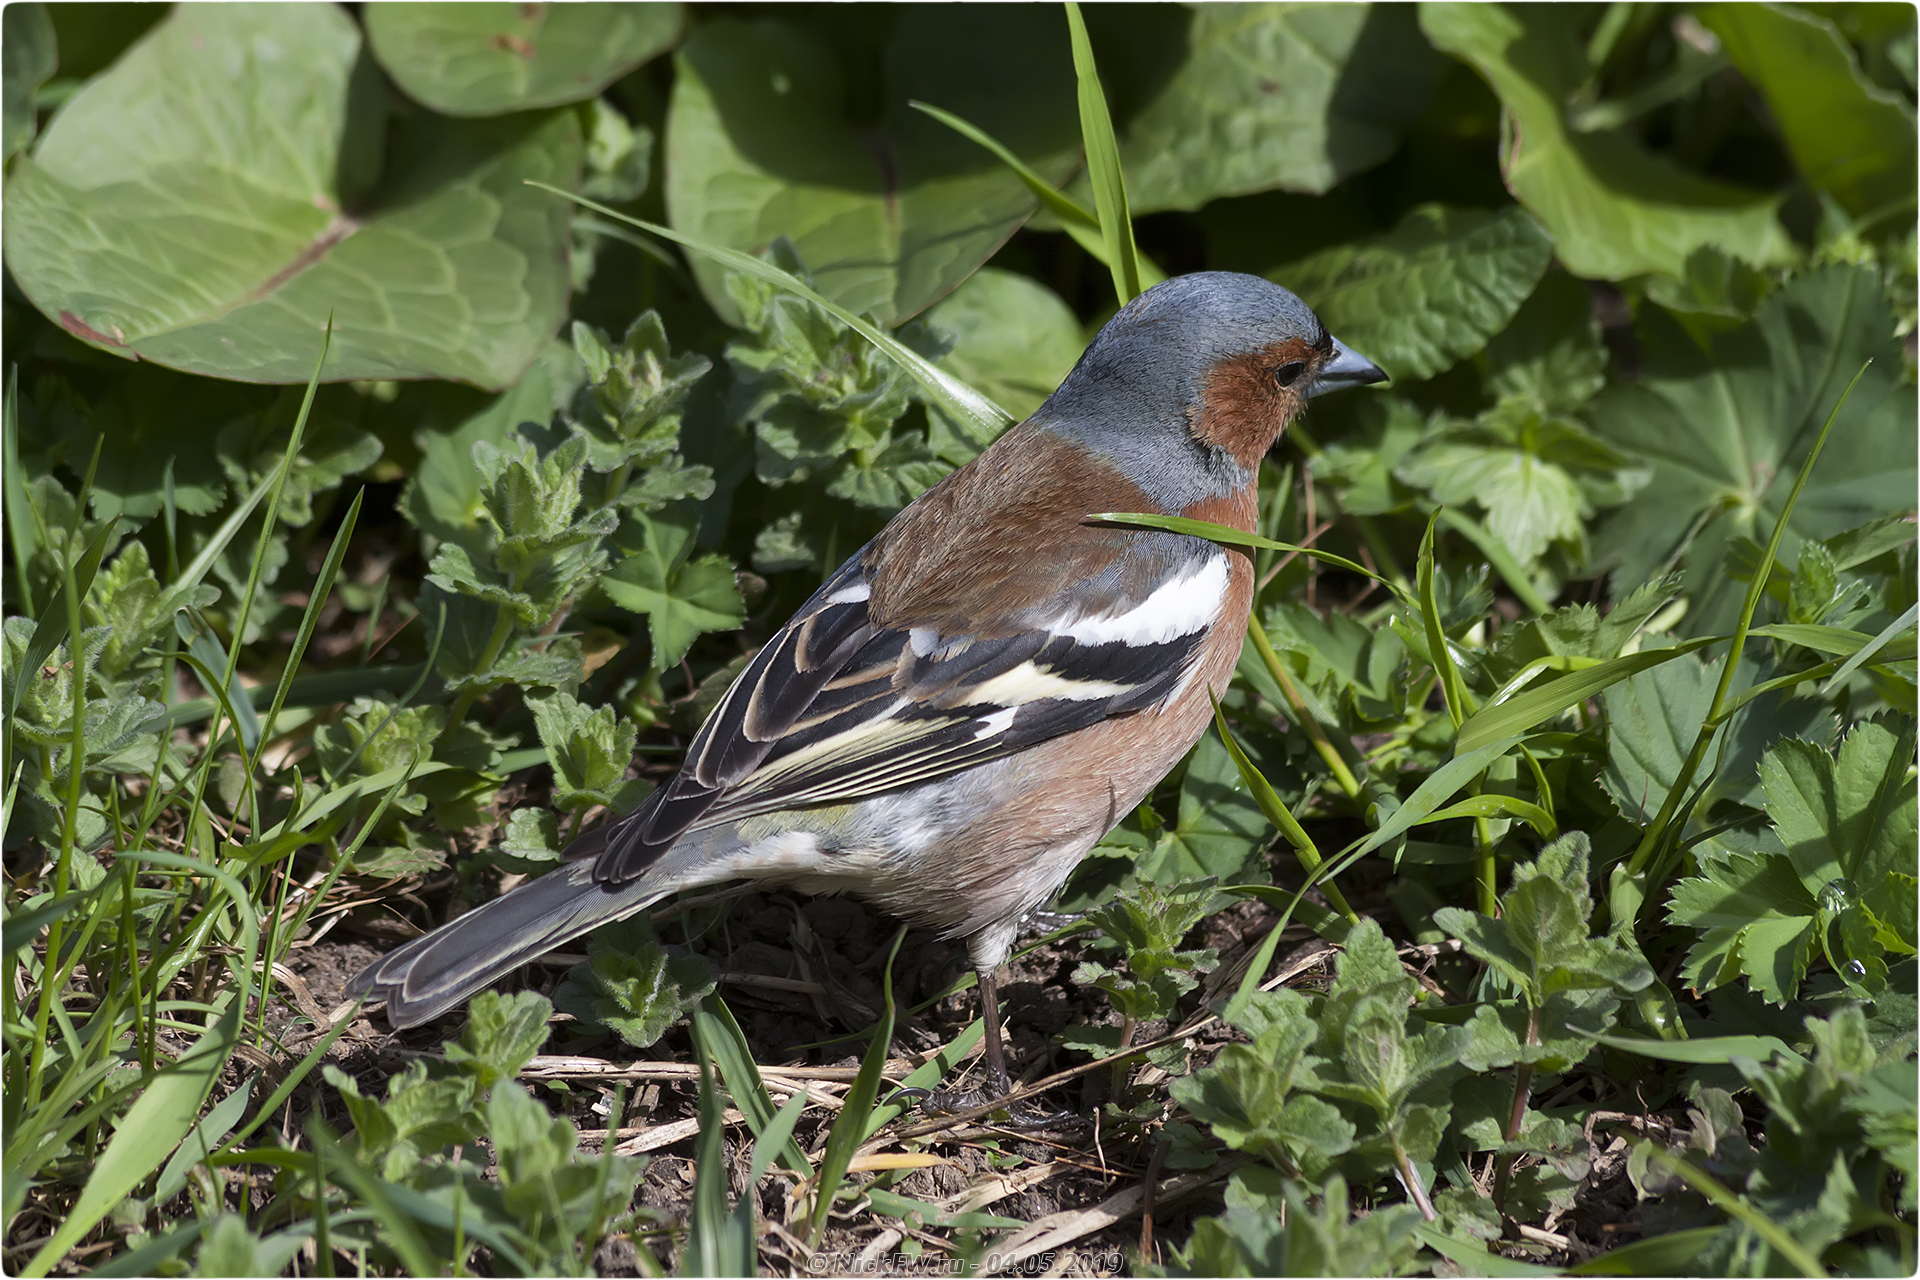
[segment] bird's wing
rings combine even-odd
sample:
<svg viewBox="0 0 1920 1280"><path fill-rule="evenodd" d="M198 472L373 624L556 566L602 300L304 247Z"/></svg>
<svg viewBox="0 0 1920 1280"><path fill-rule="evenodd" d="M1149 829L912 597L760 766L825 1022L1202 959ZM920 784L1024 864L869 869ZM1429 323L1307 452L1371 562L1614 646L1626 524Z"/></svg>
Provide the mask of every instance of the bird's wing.
<svg viewBox="0 0 1920 1280"><path fill-rule="evenodd" d="M964 635L911 625L878 626L869 611L870 588L860 554L847 562L758 654L714 710L694 741L681 771L629 818L586 839L568 856L596 858L595 879L617 884L634 878L688 829L793 807L843 803L951 774L1118 715L1150 707L1177 692L1193 669L1228 593L1231 568L1225 552L1199 540L1157 535L1161 549L1175 545L1152 571L1074 594L1056 615L995 619Z"/></svg>

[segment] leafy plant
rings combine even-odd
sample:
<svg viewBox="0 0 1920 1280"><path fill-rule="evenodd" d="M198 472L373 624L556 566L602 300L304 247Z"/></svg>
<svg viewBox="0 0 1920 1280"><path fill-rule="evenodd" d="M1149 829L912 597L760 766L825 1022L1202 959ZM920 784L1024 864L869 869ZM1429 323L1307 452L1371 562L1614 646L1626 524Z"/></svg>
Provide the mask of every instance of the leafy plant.
<svg viewBox="0 0 1920 1280"><path fill-rule="evenodd" d="M667 5L47 6L25 1L0 23L6 184L4 741L0 1167L10 1270L229 1274L782 1270L921 1248L1037 1266L1016 1186L1076 1206L1078 1165L1146 1170L1154 1195L1224 1189L1187 1219L1153 1211L1139 1268L1182 1274L1910 1272L1915 1262L1915 825L1914 20L1902 6L777 7L749 14ZM1130 512L1088 513L1235 545L1254 569L1248 642L1211 734L1087 858L1057 903L1097 926L1040 942L1012 979L1064 1003L1050 1068L1127 1081L1079 1156L1033 1165L1026 1144L956 1135L901 1094L953 1079L984 1028L954 1025L937 950L868 987L879 938L684 898L671 950L643 914L585 941L586 962L519 976L567 1009L550 1059L545 997L482 995L438 1054L366 1049L332 982L381 946L557 866L568 843L641 803L760 642L885 520L1043 404L1111 311L1174 271L1243 270L1292 287L1393 382L1312 402L1262 467L1253 533ZM632 1139L677 1161L637 1205ZM736 1015L711 994L719 972L754 995ZM853 1073L827 1039L850 1029L866 1046Z"/></svg>

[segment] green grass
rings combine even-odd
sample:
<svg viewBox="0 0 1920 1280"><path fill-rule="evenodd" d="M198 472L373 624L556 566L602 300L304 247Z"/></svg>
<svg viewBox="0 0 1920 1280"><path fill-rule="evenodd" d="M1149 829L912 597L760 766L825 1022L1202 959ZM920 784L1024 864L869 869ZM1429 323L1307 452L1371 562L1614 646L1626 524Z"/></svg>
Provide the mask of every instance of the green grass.
<svg viewBox="0 0 1920 1280"><path fill-rule="evenodd" d="M1584 83L1544 88L1483 38L1506 9L1364 18L1383 67L1434 82L1387 155L1332 175L1245 178L1220 155L1169 157L1163 125L1235 100L1234 67L1207 61L1214 14L1174 14L1192 47L1130 15L1066 8L1055 98L926 105L893 144L964 152L1051 219L952 269L953 298L902 325L846 274L868 249L804 219L761 253L663 199L640 134L669 150L712 51L757 56L719 15L691 18L686 56L538 117L551 140L586 127L581 181L531 181L563 237L528 278L573 254L572 327L491 393L441 382L328 381L369 349L359 313L312 317L305 390L251 386L105 357L41 314L11 235L5 342L4 974L0 974L0 1187L8 1269L23 1274L737 1274L850 1269L861 1252L955 1269L1078 1249L1140 1273L1873 1274L1915 1266L1915 552L1913 470L1913 235L1773 124L1797 104L1760 55L1793 22L1840 43L1819 84L1874 139L1899 133L1902 34L1840 17L1707 12L1747 97L1723 99L1662 26L1617 5L1583 18L1513 10L1528 36L1589 51ZM939 945L865 914L698 894L601 933L432 1030L393 1039L338 999L340 981L375 950L552 866L569 837L640 803L750 653L846 555L1062 377L1093 326L1162 276L1162 262L1265 271L1300 288L1342 338L1397 373L1392 387L1320 400L1265 467L1257 533L1120 511L1086 514L1246 547L1260 576L1246 652L1206 739L1088 858L1061 896L1080 921L1023 943L1007 987L1055 1001L1056 1034L1014 1009L1018 1113L1069 1107L1097 1123L1030 1140L1000 1107L929 1118L896 1092L961 1082L982 1035L966 977L938 970ZM1560 95L1569 118L1626 120L1621 145L1787 194L1782 255L1761 263L1731 220L1688 257L1579 281L1549 262L1604 258L1563 210L1593 193L1501 185L1499 120ZM818 27L822 58L917 40L911 21ZM78 19L9 7L8 56ZM1021 132L1052 110L1086 173ZM757 107L741 86L704 78L744 131ZM1211 88L1145 72L1148 48ZM738 962L755 947L792 957L777 975ZM1311 8L1284 21L1340 25L1362 11Z"/></svg>

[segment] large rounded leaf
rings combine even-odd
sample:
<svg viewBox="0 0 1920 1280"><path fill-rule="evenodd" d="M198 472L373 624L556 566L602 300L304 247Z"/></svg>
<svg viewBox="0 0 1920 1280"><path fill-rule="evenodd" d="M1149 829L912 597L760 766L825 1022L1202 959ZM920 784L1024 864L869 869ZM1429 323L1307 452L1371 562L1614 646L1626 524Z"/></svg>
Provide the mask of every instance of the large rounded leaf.
<svg viewBox="0 0 1920 1280"><path fill-rule="evenodd" d="M1509 190L1551 231L1558 256L1569 271L1586 278L1621 279L1653 272L1683 277L1688 256L1701 247L1713 247L1754 264L1788 257L1792 249L1774 215L1779 199L1700 176L1646 150L1623 131L1574 133L1564 123L1568 102L1588 78L1587 63L1569 7L1541 4L1425 3L1420 9L1420 23L1435 46L1474 67L1501 99L1507 116L1502 162Z"/></svg>
<svg viewBox="0 0 1920 1280"><path fill-rule="evenodd" d="M1613 385L1594 401L1590 413L1596 432L1652 467L1653 481L1600 525L1595 538L1596 561L1615 560L1619 583L1643 582L1684 553L1691 603L1685 626L1696 634L1731 629L1747 586L1724 571L1728 543L1738 536L1767 539L1822 423L1865 360L1874 361L1849 398L1793 512L1782 554L1790 558L1804 539L1823 539L1887 513L1912 509L1916 487L1916 406L1912 389L1901 385L1902 357L1892 312L1876 271L1866 266L1836 265L1799 276L1772 292L1748 324L1714 336L1703 351L1665 311L1649 306L1641 314L1643 365L1640 381Z"/></svg>
<svg viewBox="0 0 1920 1280"><path fill-rule="evenodd" d="M1017 177L989 153L907 106L913 98L953 111L995 136L1056 183L1076 164L1078 135L1073 73L1060 14L1043 6L952 5L915 7L901 13L881 49L876 120L857 118L852 70L843 67L836 46L791 23L721 19L702 28L682 47L667 133L666 202L673 227L691 236L754 253L782 235L792 240L823 295L892 324L923 310L966 278L1032 213L1037 201ZM729 319L737 314L720 283L722 270L697 257L693 266L710 301Z"/></svg>
<svg viewBox="0 0 1920 1280"><path fill-rule="evenodd" d="M1399 128L1422 111L1445 65L1420 34L1411 11L1403 5L1265 3L1199 5L1192 12L1179 67L1128 121L1120 143L1131 208L1136 214L1166 209L1194 210L1214 198L1276 189L1318 193L1386 159L1399 144ZM1158 6L1113 6L1095 28L1118 53L1115 91L1127 88L1127 66L1151 62L1154 50L1124 47L1161 38L1174 10Z"/></svg>
<svg viewBox="0 0 1920 1280"><path fill-rule="evenodd" d="M564 104L590 99L615 80L670 47L680 31L683 13L678 3L413 3L396 1L365 6L363 16L372 52L400 88L420 103L451 116L489 115Z"/></svg>
<svg viewBox="0 0 1920 1280"><path fill-rule="evenodd" d="M0 114L0 147L8 158L31 141L36 127L35 98L38 87L56 73L58 62L55 32L45 5L34 0L8 5L0 19Z"/></svg>
<svg viewBox="0 0 1920 1280"><path fill-rule="evenodd" d="M569 186L577 181L581 143L575 115L566 111L464 123L416 112L399 120L382 146L385 89L345 14L331 4L184 5L67 104L6 187L5 242L8 266L27 297L70 332L100 347L197 373L258 382L306 381L330 314L335 322L327 379L446 377L498 388L515 382L559 325L567 301L566 203L524 185L528 178Z"/></svg>
<svg viewBox="0 0 1920 1280"><path fill-rule="evenodd" d="M1851 47L1835 26L1822 15L1783 5L1742 3L1709 5L1702 17L1725 41L1728 53L1744 75L1760 89L1796 163L1809 182L1833 194L1851 213L1864 216L1884 215L1913 207L1916 177L1914 112L1902 95L1878 87L1862 73Z"/></svg>
<svg viewBox="0 0 1920 1280"><path fill-rule="evenodd" d="M1495 213L1428 205L1414 209L1386 235L1335 247L1267 273L1311 304L1332 333L1399 379L1424 379L1475 353L1507 325L1538 283L1553 253L1553 244L1533 218L1517 206Z"/></svg>
<svg viewBox="0 0 1920 1280"><path fill-rule="evenodd" d="M982 268L928 313L927 321L952 336L955 344L941 364L969 385L986 394L1017 419L1026 418L1060 385L1087 345L1080 324L1067 304L1052 290L1029 277L992 267Z"/></svg>

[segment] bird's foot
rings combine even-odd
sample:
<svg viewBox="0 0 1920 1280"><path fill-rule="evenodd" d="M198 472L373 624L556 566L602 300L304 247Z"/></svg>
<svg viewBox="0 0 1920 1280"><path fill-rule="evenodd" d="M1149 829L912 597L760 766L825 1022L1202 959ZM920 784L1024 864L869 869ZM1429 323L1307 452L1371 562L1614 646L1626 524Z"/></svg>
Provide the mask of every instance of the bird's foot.
<svg viewBox="0 0 1920 1280"><path fill-rule="evenodd" d="M1012 1093L1012 1083L1004 1074L986 1076L979 1088L929 1090L916 1088L899 1090L893 1096L896 1101L911 1095L917 1098L922 1113L932 1116L959 1115L994 1106ZM1023 1101L999 1107L987 1119L999 1127L1034 1132L1084 1126L1089 1122L1077 1113L1065 1110L1043 1111Z"/></svg>

